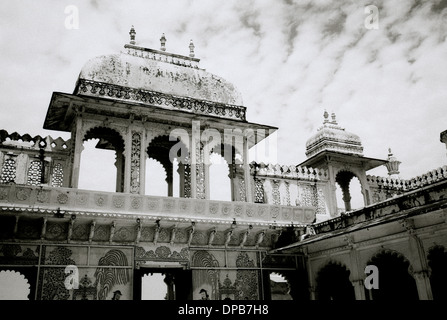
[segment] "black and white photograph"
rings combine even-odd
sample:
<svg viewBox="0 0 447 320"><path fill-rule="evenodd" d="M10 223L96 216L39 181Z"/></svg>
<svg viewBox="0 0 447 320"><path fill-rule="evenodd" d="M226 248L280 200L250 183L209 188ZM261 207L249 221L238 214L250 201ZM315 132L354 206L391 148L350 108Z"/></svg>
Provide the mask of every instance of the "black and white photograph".
<svg viewBox="0 0 447 320"><path fill-rule="evenodd" d="M0 113L0 300L56 301L87 300L110 300L111 311L127 301L177 301L165 310L177 318L274 318L282 310L295 310L315 301L333 304L359 301L408 303L421 300L447 301L447 0L313 0L131 0L23 0L0 2Z"/></svg>

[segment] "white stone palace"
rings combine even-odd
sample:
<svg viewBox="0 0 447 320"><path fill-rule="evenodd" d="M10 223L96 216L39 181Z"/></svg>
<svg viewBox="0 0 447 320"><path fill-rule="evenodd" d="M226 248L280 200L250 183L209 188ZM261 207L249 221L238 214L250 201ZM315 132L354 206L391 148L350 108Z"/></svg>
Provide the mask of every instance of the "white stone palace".
<svg viewBox="0 0 447 320"><path fill-rule="evenodd" d="M96 57L86 63L79 74L73 93L53 92L42 128L71 133L69 140L0 131L0 285L5 277L16 276L29 300L78 299L101 300L117 299L130 300L144 299L145 279L155 274L162 276L167 300L270 300L274 299L327 300L445 299L447 295L447 165L408 180L398 179L400 162L390 152L387 159L365 158L360 138L339 125L335 114L324 113L322 126L307 142L305 148L307 160L295 166L249 162L249 150L275 132L277 128L247 121L247 111L240 94L231 83L201 68L191 40L189 56L168 53L164 34L158 50L136 45L136 32L132 26L129 42L120 53ZM97 138L96 148L115 151L116 182L115 193L78 188L84 142ZM210 186L219 183L210 176L210 157L212 153L220 155L228 165L231 201L210 200ZM166 197L148 195L144 187L151 183L145 164L149 157L164 167L168 191ZM387 166L389 177L370 176L366 172L380 166ZM361 193L363 207L354 209L350 199L353 192ZM353 190L351 182L355 177L361 190ZM441 134L441 142L447 143L447 130ZM341 190L342 200L337 199L336 188ZM375 287L376 275L380 288Z"/></svg>

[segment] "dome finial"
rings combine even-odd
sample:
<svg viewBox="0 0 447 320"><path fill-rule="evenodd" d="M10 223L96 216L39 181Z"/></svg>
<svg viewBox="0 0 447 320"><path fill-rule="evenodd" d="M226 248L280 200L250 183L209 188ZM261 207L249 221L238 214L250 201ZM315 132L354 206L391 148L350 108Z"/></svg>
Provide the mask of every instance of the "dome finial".
<svg viewBox="0 0 447 320"><path fill-rule="evenodd" d="M331 115L332 119L332 122L331 123L335 125L337 125L336 116L334 112L333 111Z"/></svg>
<svg viewBox="0 0 447 320"><path fill-rule="evenodd" d="M162 51L166 51L166 46L165 48L166 41L167 41L164 33L163 33L161 38L160 39L161 45L161 49Z"/></svg>
<svg viewBox="0 0 447 320"><path fill-rule="evenodd" d="M325 124L329 122L328 118L329 116L328 112L327 111L326 109L324 112L324 120L323 124Z"/></svg>
<svg viewBox="0 0 447 320"><path fill-rule="evenodd" d="M133 24L132 26L129 33L130 35L130 44L134 45L136 44L135 37L136 33Z"/></svg>
<svg viewBox="0 0 447 320"><path fill-rule="evenodd" d="M195 47L193 43L193 41L191 38L189 46L190 52L189 56L192 57L196 56L195 55L194 50Z"/></svg>

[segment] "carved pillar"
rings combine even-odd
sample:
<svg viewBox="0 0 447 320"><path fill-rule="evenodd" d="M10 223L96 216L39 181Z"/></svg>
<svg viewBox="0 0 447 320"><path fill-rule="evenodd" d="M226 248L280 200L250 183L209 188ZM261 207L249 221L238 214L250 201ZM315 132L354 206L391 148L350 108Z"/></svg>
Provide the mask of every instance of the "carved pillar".
<svg viewBox="0 0 447 320"><path fill-rule="evenodd" d="M164 281L166 283L167 287L167 300L175 300L175 296L174 281L174 277L172 274L168 273L167 272Z"/></svg>
<svg viewBox="0 0 447 320"><path fill-rule="evenodd" d="M249 155L248 138L246 135L243 139L243 160L244 172L245 194L245 201L248 202L253 202L253 195L251 183L250 167L249 162Z"/></svg>
<svg viewBox="0 0 447 320"><path fill-rule="evenodd" d="M131 138L129 146L131 147L126 148L126 152L129 156L130 161L125 162L130 162L129 175L129 192L135 194L140 194L141 190L140 185L141 187L141 178L140 174L141 160L141 151L142 133L134 130L130 130L130 134L127 135ZM127 150L130 149L130 155Z"/></svg>
<svg viewBox="0 0 447 320"><path fill-rule="evenodd" d="M192 133L190 136L190 190L190 194L191 198L197 198L197 178L196 167L198 159L197 158L197 142L200 141L200 127L197 121L192 121Z"/></svg>
<svg viewBox="0 0 447 320"><path fill-rule="evenodd" d="M354 280L352 281L355 293L355 299L358 300L366 300L366 298L364 286L364 280L362 279L357 279L359 280Z"/></svg>
<svg viewBox="0 0 447 320"><path fill-rule="evenodd" d="M172 197L173 195L173 169L172 165L167 165L166 168L167 175L166 179L167 185L167 193L168 197Z"/></svg>
<svg viewBox="0 0 447 320"><path fill-rule="evenodd" d="M72 134L72 141L74 142L73 155L71 174L71 179L70 188L78 188L79 177L80 167L81 154L84 148L83 145L84 132L83 131L83 120L79 114L75 121L74 128Z"/></svg>
<svg viewBox="0 0 447 320"><path fill-rule="evenodd" d="M316 300L316 293L315 280L310 261L310 258L307 252L307 248L303 248L304 255L305 255L306 267L308 275L308 280L310 300Z"/></svg>
<svg viewBox="0 0 447 320"><path fill-rule="evenodd" d="M349 184L353 176L353 174L349 172L346 172L342 171L337 174L337 178L336 183L337 181L340 186L342 191L345 208L346 211L351 211L351 198L349 190Z"/></svg>
<svg viewBox="0 0 447 320"><path fill-rule="evenodd" d="M179 161L178 169L177 171L179 175L179 197L184 198L185 196L185 166L182 161Z"/></svg>
<svg viewBox="0 0 447 320"><path fill-rule="evenodd" d="M422 242L417 236L415 232L414 221L411 219L405 219L402 223L403 227L406 228L409 235L409 244L411 264L413 268L413 275L415 279L420 300L433 300L433 297L429 278L428 273L429 268Z"/></svg>
<svg viewBox="0 0 447 320"><path fill-rule="evenodd" d="M433 298L430 281L428 274L428 271L424 270L419 272L414 272L414 277L416 282L419 298L421 300L433 300Z"/></svg>
<svg viewBox="0 0 447 320"><path fill-rule="evenodd" d="M143 127L143 131L141 132L140 153L140 170L139 168L140 174L140 193L141 195L145 195L145 191L146 171L146 161L148 156L146 151L148 136L147 138L147 133L145 129Z"/></svg>
<svg viewBox="0 0 447 320"><path fill-rule="evenodd" d="M342 187L343 199L345 206L345 210L347 211L351 211L351 204L350 202L351 198L349 190L349 185L345 185Z"/></svg>
<svg viewBox="0 0 447 320"><path fill-rule="evenodd" d="M361 269L359 263L359 259L357 249L356 251L357 246L353 243L353 239L348 236L344 239L349 242L347 243L351 249L349 253L350 261L350 272L351 270L350 279L353 285L355 294L355 300L366 300L365 292L364 287L364 274Z"/></svg>
<svg viewBox="0 0 447 320"><path fill-rule="evenodd" d="M210 179L209 168L211 164L210 163L210 152L206 149L205 149L201 152L203 152L203 161L204 161L203 165L204 175L205 199L210 199Z"/></svg>
<svg viewBox="0 0 447 320"><path fill-rule="evenodd" d="M123 150L116 150L116 159L115 166L117 170L116 183L116 192L123 192L124 184L124 159Z"/></svg>
<svg viewBox="0 0 447 320"><path fill-rule="evenodd" d="M131 177L131 165L132 143L132 136L131 129L127 127L127 130L125 138L124 137L125 143L125 150L124 155L125 159L124 174L124 193L130 193Z"/></svg>

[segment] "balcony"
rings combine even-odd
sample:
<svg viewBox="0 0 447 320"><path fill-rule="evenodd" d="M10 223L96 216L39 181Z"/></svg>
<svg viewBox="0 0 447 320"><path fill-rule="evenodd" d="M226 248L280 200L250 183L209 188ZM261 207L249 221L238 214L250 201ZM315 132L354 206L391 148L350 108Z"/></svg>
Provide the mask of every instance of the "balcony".
<svg viewBox="0 0 447 320"><path fill-rule="evenodd" d="M191 221L217 224L221 223L226 224L235 220L240 224L259 226L302 226L312 223L315 218L315 207L286 206L240 202L217 201L183 198L147 196L133 194L95 191L67 188L38 187L10 184L12 185L2 184L0 188L0 210L5 211L26 211L30 213L65 214L83 216L102 217L132 218L185 222Z"/></svg>

